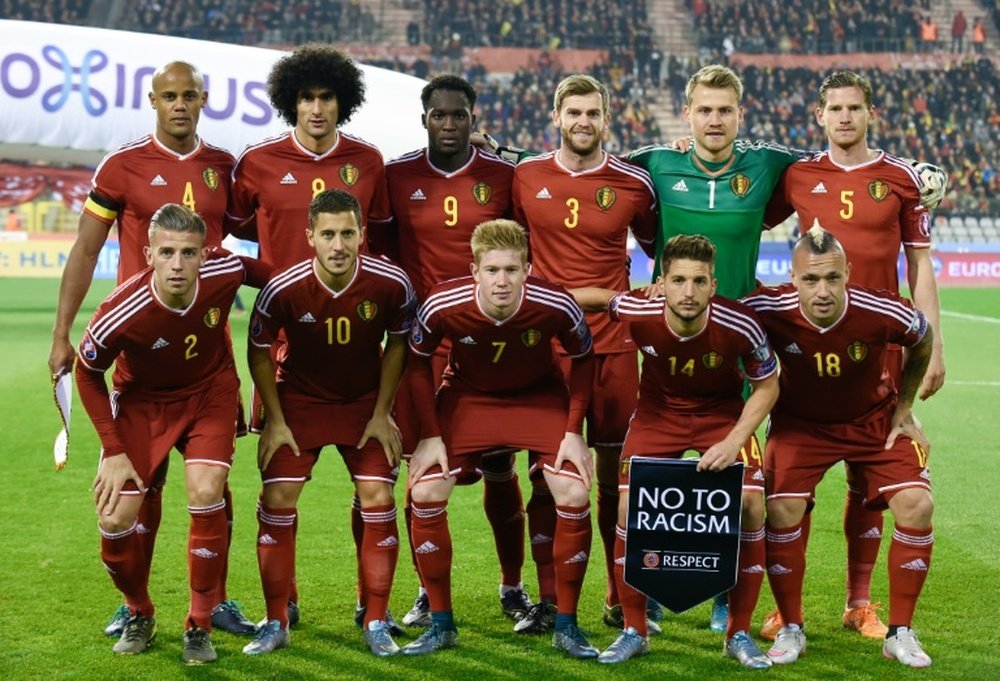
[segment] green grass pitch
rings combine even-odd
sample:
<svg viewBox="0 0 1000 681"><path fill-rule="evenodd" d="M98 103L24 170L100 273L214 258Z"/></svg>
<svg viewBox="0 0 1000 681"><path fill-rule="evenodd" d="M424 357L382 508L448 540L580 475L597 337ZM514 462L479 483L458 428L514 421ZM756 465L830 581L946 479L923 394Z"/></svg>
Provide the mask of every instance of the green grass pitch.
<svg viewBox="0 0 1000 681"><path fill-rule="evenodd" d="M50 454L58 426L46 366L58 281L0 279L0 346L4 355L0 377L0 505L0 679L544 679L647 678L702 679L749 673L721 655L722 637L707 630L708 604L664 621L664 634L651 640L652 654L613 669L562 658L550 648L550 638L516 636L497 608L497 565L478 487L458 489L449 508L455 543L455 607L461 647L422 659L376 659L368 653L353 622L355 570L349 522L350 484L338 456L325 453L301 500L298 563L303 618L289 649L261 658L246 658L239 650L247 640L219 632L213 637L221 659L208 668L186 668L180 663L181 635L187 600L185 549L187 522L179 456L174 455L150 587L158 609L159 638L147 653L133 658L116 657L100 630L120 600L100 562L90 487L97 459L97 438L79 403L75 407L69 466L57 474ZM931 454L936 503L934 563L914 623L935 665L920 673L881 658L880 644L844 630L840 622L844 593L844 549L840 526L844 492L842 468L832 470L821 487L810 546L805 598L809 649L797 664L766 673L785 679L997 678L999 637L994 617L1000 606L1000 527L995 514L1000 495L1000 365L995 348L1000 328L1000 293L995 289L942 290L948 381L942 393L917 409L934 446ZM232 475L236 520L229 581L230 596L244 603L252 619L264 616L255 554L257 477L254 438L241 439ZM597 647L606 647L616 635L599 621L604 578L597 537L579 618ZM392 610L400 617L411 605L416 583L405 546L401 554L392 601ZM81 311L74 339L111 284L98 281ZM873 598L887 605L884 543L873 587ZM238 359L242 365L244 318L234 320ZM774 603L765 584L755 623ZM537 593L530 556L523 574L530 593Z"/></svg>

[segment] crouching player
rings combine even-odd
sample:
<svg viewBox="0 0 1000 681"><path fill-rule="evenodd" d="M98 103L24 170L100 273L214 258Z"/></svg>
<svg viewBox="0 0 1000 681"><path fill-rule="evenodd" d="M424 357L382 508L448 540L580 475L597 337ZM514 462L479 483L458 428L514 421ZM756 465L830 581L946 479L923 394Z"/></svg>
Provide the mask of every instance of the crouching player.
<svg viewBox="0 0 1000 681"><path fill-rule="evenodd" d="M239 287L245 283L259 287L266 283L269 266L204 246L206 227L201 217L182 205L165 204L152 216L144 251L149 268L126 280L102 303L87 328L80 347L76 373L81 400L98 433L104 451L94 488L101 538L101 558L130 613L114 652L121 654L141 654L156 637L155 610L148 591L149 563L137 526L137 514L153 475L174 446L183 454L191 522L188 543L190 608L186 618L182 659L189 664L212 662L218 659L210 638L212 609L218 603L218 587L228 549L228 527L223 490L233 458L239 394L239 383L226 330L228 313ZM103 375L117 359L110 396Z"/></svg>
<svg viewBox="0 0 1000 681"><path fill-rule="evenodd" d="M258 297L251 323L248 357L252 376L268 417L258 445L258 464L262 473L263 487L258 512L259 529L257 551L268 618L243 652L253 655L268 653L289 643L287 606L295 568L296 504L324 445L336 445L351 475L360 503L365 529L359 564L366 588L364 638L374 655L389 656L399 651L388 630L385 616L399 549L393 486L397 477L401 445L399 431L390 413L403 368L414 305L413 287L402 270L383 258L358 253L363 238L360 203L346 190L326 190L312 198L305 237L316 255L275 275ZM269 349L282 332L287 345L279 356L276 376Z"/></svg>
<svg viewBox="0 0 1000 681"><path fill-rule="evenodd" d="M802 606L805 555L801 527L805 509L825 471L842 460L850 464L867 507L892 510L895 526L888 555L890 609L883 654L913 668L932 664L910 625L930 565L933 540L931 521L933 506L927 460L929 446L912 413L912 404L931 358L934 334L923 313L894 293L848 285L850 266L839 240L817 224L798 240L792 253L791 284L758 290L743 301L756 310L779 355L782 367L781 394L773 412L767 443L767 560L769 581L784 623L768 653L775 664L791 664L806 650ZM883 371L887 349L892 342L907 348L897 394L891 379Z"/></svg>
<svg viewBox="0 0 1000 681"><path fill-rule="evenodd" d="M589 495L594 463L580 432L590 395L593 370L593 340L581 310L564 288L528 275L527 240L523 227L510 220L495 220L481 223L472 234L472 275L436 285L420 308L410 339L414 398L423 431L408 469L412 500L412 535L419 571L429 595L432 625L422 636L402 649L405 654L425 654L458 644L451 602L452 541L447 522L447 501L457 481L476 477L482 454L502 448L529 449L532 475L543 474L555 499L557 515L554 543L557 609L553 646L574 658L594 658L599 654L576 625L576 611L592 542ZM435 401L430 359L444 339L452 341L448 367ZM573 362L568 385L561 373L552 345L557 338Z"/></svg>
<svg viewBox="0 0 1000 681"><path fill-rule="evenodd" d="M575 289L573 293L586 308L610 307L610 317L627 324L629 334L643 355L638 404L624 443L619 483L620 496L615 554L615 574L623 606L624 628L618 639L599 656L600 663L619 663L649 651L646 616L647 597L624 582L624 567L628 490L628 462L632 456L664 456L679 459L689 448L701 452L698 471L721 471L739 459L745 464L737 585L727 593L729 602L725 653L749 668L768 668L772 664L747 634L762 582L764 561L763 474L760 448L754 433L771 408L778 396L777 360L754 313L742 304L715 296L714 245L703 235L677 235L668 240L662 253L660 285L664 296L649 298L642 290L621 294L602 289ZM744 374L754 389L745 403L742 398Z"/></svg>

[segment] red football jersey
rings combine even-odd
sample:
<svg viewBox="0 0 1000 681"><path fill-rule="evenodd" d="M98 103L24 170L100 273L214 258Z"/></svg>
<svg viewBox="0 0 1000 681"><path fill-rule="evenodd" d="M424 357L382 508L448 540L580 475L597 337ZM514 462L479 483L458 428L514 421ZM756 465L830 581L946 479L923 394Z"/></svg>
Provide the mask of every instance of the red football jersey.
<svg viewBox="0 0 1000 681"><path fill-rule="evenodd" d="M261 258L279 269L285 269L314 255L304 232L309 227L308 213L310 201L316 194L329 189L343 189L353 194L360 203L363 223L370 229L374 223L386 223L390 217L382 155L375 146L340 131L335 145L323 154L315 154L300 144L291 131L247 148L239 157L233 171L232 202L229 217L240 224L255 215Z"/></svg>
<svg viewBox="0 0 1000 681"><path fill-rule="evenodd" d="M638 241L650 244L654 241L656 230L656 203L654 189L646 171L607 154L598 168L577 172L570 171L559 163L556 151L522 161L516 168L513 185L514 218L529 230L533 274L567 287L591 286L623 291L630 289L627 247L627 235L630 225ZM588 313L587 318L595 337L595 350L598 354L633 351L635 347L619 325L612 323L605 313Z"/></svg>
<svg viewBox="0 0 1000 681"><path fill-rule="evenodd" d="M96 170L92 182L92 190L84 206L84 211L110 227L117 219L120 251L118 278L119 284L147 267L142 248L148 245L148 229L153 214L166 203L182 204L199 214L206 223L206 246L221 246L234 159L228 151L209 145L199 138L196 148L188 154L181 155L162 145L150 134L126 144L106 156Z"/></svg>
<svg viewBox="0 0 1000 681"><path fill-rule="evenodd" d="M920 204L920 181L913 167L897 157L882 152L872 161L848 168L839 165L831 159L828 151L799 161L789 167L773 197L769 213L788 214L793 210L798 212L802 233L810 228L815 220L840 240L852 265L850 280L858 285L898 292L897 264L901 245L916 248L930 248L930 217L926 208Z"/></svg>
<svg viewBox="0 0 1000 681"><path fill-rule="evenodd" d="M251 323L250 342L257 347L270 347L283 329L283 344L278 353L277 379L300 393L332 402L351 402L378 389L381 371L381 345L386 333L399 334L409 333L415 308L413 289L405 273L385 258L361 254L352 281L339 293L327 287L314 272L315 259L302 262L276 275L258 296Z"/></svg>
<svg viewBox="0 0 1000 681"><path fill-rule="evenodd" d="M890 342L910 348L922 339L928 327L926 318L906 300L888 291L848 286L846 307L841 318L830 327L819 328L806 318L800 308L797 292L790 283L776 287L759 289L742 301L756 311L781 362L780 395L771 416L777 421L784 413L797 419L821 423L844 423L861 422L896 399L892 381L883 371L886 349Z"/></svg>
<svg viewBox="0 0 1000 681"><path fill-rule="evenodd" d="M415 151L387 163L386 172L390 203L397 230L399 262L410 277L419 299L423 300L434 285L450 279L468 275L472 258L470 239L475 227L482 222L511 216L511 184L514 172L514 164L489 153L483 153L473 147L471 158L463 167L448 174L432 165L426 149Z"/></svg>
<svg viewBox="0 0 1000 681"><path fill-rule="evenodd" d="M744 373L751 380L762 380L777 371L777 360L754 312L740 303L716 296L712 298L706 311L707 325L696 336L680 337L669 328L665 318L665 297L649 299L641 289L612 298L609 310L610 318L627 323L627 331L643 355L639 393L640 406L656 411L668 410L672 413L704 413L710 411L724 411L738 416L744 405L742 394Z"/></svg>
<svg viewBox="0 0 1000 681"><path fill-rule="evenodd" d="M557 338L571 357L581 357L591 352L593 341L582 311L571 296L561 286L533 277L527 277L517 312L500 322L485 313L479 305L475 281L469 276L436 285L420 308L410 338L410 347L413 352L430 357L445 337L451 341L448 367L445 372L445 381L454 381L476 390L492 393L522 390L548 380L564 381L552 346L552 340Z"/></svg>
<svg viewBox="0 0 1000 681"><path fill-rule="evenodd" d="M78 360L89 369L103 374L117 359L113 382L115 389L151 401L169 401L186 397L203 390L219 372L234 366L226 325L231 305L239 287L245 283L260 287L266 281L270 267L252 259L240 258L221 249L215 249L200 269L194 301L184 310L169 308L160 301L152 285L152 268L142 271L115 289L99 307L88 326L79 347Z"/></svg>

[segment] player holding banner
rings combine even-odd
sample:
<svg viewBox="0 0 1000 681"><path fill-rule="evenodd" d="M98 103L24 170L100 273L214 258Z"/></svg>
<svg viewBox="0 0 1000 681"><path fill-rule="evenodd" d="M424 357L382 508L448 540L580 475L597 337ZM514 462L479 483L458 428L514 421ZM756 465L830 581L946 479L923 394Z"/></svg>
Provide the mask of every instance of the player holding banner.
<svg viewBox="0 0 1000 681"><path fill-rule="evenodd" d="M638 406L632 418L622 452L619 482L620 499L615 548L615 573L624 613L624 629L616 641L599 656L600 663L619 663L648 652L646 596L624 582L624 570L628 491L628 463L631 456L664 456L679 459L689 448L701 452L698 471L719 471L741 458L745 466L737 585L729 592L729 617L724 651L748 668L766 668L772 666L747 633L763 579L764 552L762 459L755 432L778 396L777 361L754 313L743 305L717 296L714 269L715 247L702 235L678 235L667 241L660 259L662 296L649 298L643 290L623 293L588 287L571 291L585 308L610 308L611 319L622 322L643 356ZM744 373L754 390L745 403L742 398Z"/></svg>

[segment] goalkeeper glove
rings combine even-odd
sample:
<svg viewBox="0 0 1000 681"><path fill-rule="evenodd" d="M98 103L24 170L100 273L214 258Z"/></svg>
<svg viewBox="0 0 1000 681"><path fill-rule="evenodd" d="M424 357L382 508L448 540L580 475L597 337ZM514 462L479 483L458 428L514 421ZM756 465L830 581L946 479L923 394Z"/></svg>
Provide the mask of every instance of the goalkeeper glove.
<svg viewBox="0 0 1000 681"><path fill-rule="evenodd" d="M936 209L941 202L947 190L948 180L948 174L940 167L930 163L907 159L910 165L914 167L920 179L920 190L921 204L929 210Z"/></svg>

